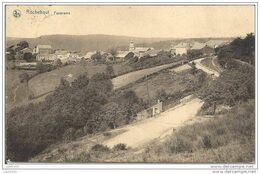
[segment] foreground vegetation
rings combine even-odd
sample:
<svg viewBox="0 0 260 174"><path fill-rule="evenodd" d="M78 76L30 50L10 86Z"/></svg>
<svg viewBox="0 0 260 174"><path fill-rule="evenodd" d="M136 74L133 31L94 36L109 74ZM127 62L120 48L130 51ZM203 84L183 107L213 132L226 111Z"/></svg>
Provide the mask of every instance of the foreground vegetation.
<svg viewBox="0 0 260 174"><path fill-rule="evenodd" d="M214 118L207 121L195 123L195 124L185 126L174 132L162 142L157 140L155 140L138 153L130 147L128 147L124 144L116 144L113 148L109 148L101 144L94 144L90 141L79 144L70 145L73 147L65 149L65 147L57 149L65 152L54 156L43 155L38 160L44 162L48 156L50 161L86 163L97 162L152 162L175 163L185 162L186 163L240 163L238 162L249 163L254 162L255 158L255 121L254 100L250 100L250 101L239 104L232 109ZM74 148L77 145L77 147L86 146L87 143L87 150L83 151L80 153L70 153ZM71 154L70 157L66 155Z"/></svg>
<svg viewBox="0 0 260 174"><path fill-rule="evenodd" d="M133 120L137 113L145 107L145 104L131 91L127 91L113 92L113 86L108 73L97 73L90 78L86 75L80 75L74 82L70 83L65 80L61 80L61 84L51 95L47 96L46 101L36 104L30 104L26 106L15 108L8 113L6 117L7 119L6 132L7 130L7 158L13 161L25 161L43 150L50 145L60 141L70 141L78 137L85 135L103 131L107 129L113 129L121 125L127 124Z"/></svg>

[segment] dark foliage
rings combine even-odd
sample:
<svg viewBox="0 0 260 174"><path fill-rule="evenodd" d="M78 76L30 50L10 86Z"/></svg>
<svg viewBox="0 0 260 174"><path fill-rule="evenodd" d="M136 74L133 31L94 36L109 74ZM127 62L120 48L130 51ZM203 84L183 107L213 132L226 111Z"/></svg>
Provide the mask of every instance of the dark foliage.
<svg viewBox="0 0 260 174"><path fill-rule="evenodd" d="M202 56L203 54L202 50L198 50L197 49L193 50L189 50L187 53L187 57L189 61L196 59Z"/></svg>
<svg viewBox="0 0 260 174"><path fill-rule="evenodd" d="M52 64L45 64L41 62L38 62L36 68L40 74L41 73L48 72L54 70L56 67Z"/></svg>
<svg viewBox="0 0 260 174"><path fill-rule="evenodd" d="M241 66L241 68L239 69L234 69L223 72L218 79L214 81L207 87L201 91L201 95L205 100L206 102L211 103L226 104L231 106L241 101L245 101L249 99L251 99L255 97L255 84L254 69L250 67L246 66Z"/></svg>
<svg viewBox="0 0 260 174"><path fill-rule="evenodd" d="M99 63L104 63L105 61L102 57L101 53L98 51L97 50L96 54L92 55L91 58L94 62Z"/></svg>
<svg viewBox="0 0 260 174"><path fill-rule="evenodd" d="M30 104L27 106L15 108L7 114L7 121L6 125L7 129L6 141L7 151L7 159L11 159L11 161L26 161L30 158L43 150L50 145L59 141L69 141L81 136L98 132L103 131L110 128L114 128L130 122L141 108L142 106L141 100L136 97L135 93L130 91L117 93L114 92L112 83L108 75L103 73L98 73L90 79L85 75L79 76L74 82L70 83L62 78L60 86L51 95L47 96L44 102L37 104Z"/></svg>
<svg viewBox="0 0 260 174"><path fill-rule="evenodd" d="M108 147L101 144L97 144L95 145L90 149L93 151L103 152L107 152L111 150L108 148Z"/></svg>
<svg viewBox="0 0 260 174"><path fill-rule="evenodd" d="M115 72L114 71L113 66L109 65L107 65L106 70L106 74L108 74L110 78L114 77L115 76Z"/></svg>
<svg viewBox="0 0 260 174"><path fill-rule="evenodd" d="M146 56L142 57L138 60L138 58L136 57L130 58L128 62L130 66L131 66L136 69L139 69L148 68L160 65L167 64L175 62L182 60L186 61L186 57L178 57L172 58L170 53L165 51L160 51L157 56L153 57Z"/></svg>
<svg viewBox="0 0 260 174"><path fill-rule="evenodd" d="M126 144L120 143L118 144L116 144L113 148L114 151L118 151L127 150L127 148Z"/></svg>
<svg viewBox="0 0 260 174"><path fill-rule="evenodd" d="M230 44L216 49L218 57L219 62L225 69L225 71L221 73L220 77L214 81L210 83L201 90L199 95L206 101L203 108L207 109L206 108L216 104L223 104L231 106L244 101L255 98L255 68L249 64L254 64L255 60L254 55L254 38L255 38L253 34L248 34L245 39L238 38L231 42Z"/></svg>
<svg viewBox="0 0 260 174"><path fill-rule="evenodd" d="M36 61L36 55L34 55L31 53L24 53L23 58L25 60L28 62L32 62Z"/></svg>
<svg viewBox="0 0 260 174"><path fill-rule="evenodd" d="M249 63L249 64L254 65L255 63L255 38L254 34L250 33L244 39L238 38L237 38L230 43L231 44L226 45L216 48L216 52L219 60L220 65L221 65L225 68L230 68L230 65L232 68L233 63L232 59L234 59Z"/></svg>

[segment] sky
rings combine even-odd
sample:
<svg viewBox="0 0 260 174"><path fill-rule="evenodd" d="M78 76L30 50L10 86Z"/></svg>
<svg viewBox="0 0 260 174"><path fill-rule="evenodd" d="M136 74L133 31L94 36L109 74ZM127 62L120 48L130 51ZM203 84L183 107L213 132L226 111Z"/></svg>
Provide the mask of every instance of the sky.
<svg viewBox="0 0 260 174"><path fill-rule="evenodd" d="M230 37L245 36L247 33L254 32L254 6L6 6L6 36L10 37L31 38L45 35L60 34L78 35L99 34L119 35L141 37L189 38L212 37ZM18 18L13 15L14 10L19 10L21 15ZM44 11L49 14L32 14L36 12L40 13ZM64 12L65 14L61 15L57 12Z"/></svg>

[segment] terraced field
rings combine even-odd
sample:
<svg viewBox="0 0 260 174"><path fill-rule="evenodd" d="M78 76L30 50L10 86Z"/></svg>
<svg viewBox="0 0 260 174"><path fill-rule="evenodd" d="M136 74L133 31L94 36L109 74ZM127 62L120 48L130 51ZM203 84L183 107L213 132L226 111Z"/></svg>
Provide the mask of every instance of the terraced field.
<svg viewBox="0 0 260 174"><path fill-rule="evenodd" d="M136 81L141 78L154 73L159 71L170 67L176 64L177 63L170 63L172 64L168 64L145 69L132 72L119 76L113 79L112 80L114 87L114 89L117 89L127 85L128 84Z"/></svg>

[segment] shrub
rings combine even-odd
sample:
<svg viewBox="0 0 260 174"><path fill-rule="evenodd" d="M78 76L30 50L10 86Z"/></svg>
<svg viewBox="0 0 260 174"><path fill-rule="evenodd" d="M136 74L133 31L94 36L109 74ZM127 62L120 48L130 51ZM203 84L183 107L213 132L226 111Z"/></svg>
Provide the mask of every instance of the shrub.
<svg viewBox="0 0 260 174"><path fill-rule="evenodd" d="M109 147L106 146L102 144L97 144L93 146L92 146L91 150L97 152L109 152L110 151Z"/></svg>
<svg viewBox="0 0 260 174"><path fill-rule="evenodd" d="M126 144L120 143L115 145L114 144L113 150L117 151L126 150L127 150L127 148Z"/></svg>
<svg viewBox="0 0 260 174"><path fill-rule="evenodd" d="M204 135L202 140L203 142L204 148L208 149L212 147L211 138L211 136L209 135Z"/></svg>
<svg viewBox="0 0 260 174"><path fill-rule="evenodd" d="M190 141L189 137L186 137L182 135L178 135L180 136L177 136L172 140L170 142L166 143L166 147L170 150L171 153L175 153L188 152L192 152L193 150L192 145L192 141Z"/></svg>

